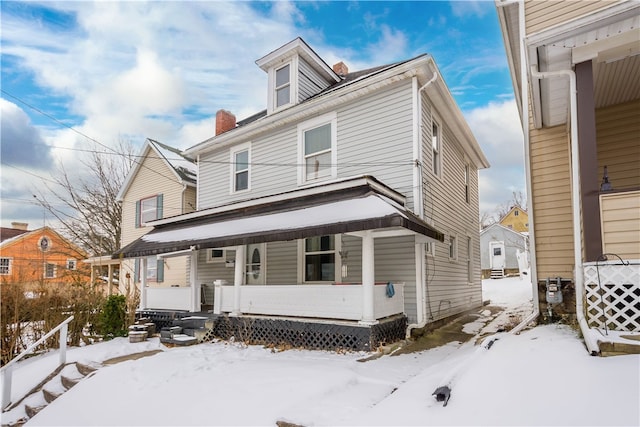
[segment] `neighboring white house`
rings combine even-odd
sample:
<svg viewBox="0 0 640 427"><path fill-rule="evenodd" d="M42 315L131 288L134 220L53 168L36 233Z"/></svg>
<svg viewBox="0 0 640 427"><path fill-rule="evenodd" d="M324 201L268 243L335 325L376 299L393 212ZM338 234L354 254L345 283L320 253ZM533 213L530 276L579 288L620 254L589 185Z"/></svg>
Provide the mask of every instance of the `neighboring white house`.
<svg viewBox="0 0 640 427"><path fill-rule="evenodd" d="M526 235L496 223L487 227L480 232L480 246L482 277L485 278L491 277L495 278L507 275L519 273L518 252L523 253L527 251Z"/></svg>
<svg viewBox="0 0 640 427"><path fill-rule="evenodd" d="M152 139L146 139L134 165L129 172L116 198L122 205L121 247L126 246L152 229L144 224L150 221L182 214L194 211L196 206L196 180L197 168L194 162L180 151ZM148 286L164 288L173 287L183 287L184 301L174 300L175 308L190 309L190 298L188 264L189 260L185 258L158 259L153 255L153 259L148 262L145 269L141 270L139 259L122 259L120 271L120 291L125 292L140 284L143 272Z"/></svg>
<svg viewBox="0 0 640 427"><path fill-rule="evenodd" d="M199 308L200 284L216 284L213 312L223 315L232 335L249 322L252 327L243 329L256 341L279 342L318 348L366 348L405 337L411 330L481 305L478 170L490 166L430 55L421 55L409 60L351 73L343 62L329 66L299 37L255 62L268 76L267 109L237 123L233 114L220 109L216 117L216 135L184 151L198 162L198 212L152 222L154 229L125 247L114 257L136 258L148 265L147 256L191 257L192 312ZM152 289L143 286L142 309L158 309L150 304Z"/></svg>

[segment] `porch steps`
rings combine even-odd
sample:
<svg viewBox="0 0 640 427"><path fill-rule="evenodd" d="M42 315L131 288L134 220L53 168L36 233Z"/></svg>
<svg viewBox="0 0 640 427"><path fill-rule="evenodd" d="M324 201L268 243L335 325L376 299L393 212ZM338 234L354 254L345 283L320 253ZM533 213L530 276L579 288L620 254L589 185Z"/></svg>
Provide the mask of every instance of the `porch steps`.
<svg viewBox="0 0 640 427"><path fill-rule="evenodd" d="M490 278L493 279L501 279L505 277L504 270L505 269L492 269Z"/></svg>
<svg viewBox="0 0 640 427"><path fill-rule="evenodd" d="M92 365L75 362L64 365L57 369L40 383L28 392L26 396L10 406L7 410L2 412L2 427L18 427L23 425L31 418L44 409L52 402L83 379L93 374L101 365Z"/></svg>

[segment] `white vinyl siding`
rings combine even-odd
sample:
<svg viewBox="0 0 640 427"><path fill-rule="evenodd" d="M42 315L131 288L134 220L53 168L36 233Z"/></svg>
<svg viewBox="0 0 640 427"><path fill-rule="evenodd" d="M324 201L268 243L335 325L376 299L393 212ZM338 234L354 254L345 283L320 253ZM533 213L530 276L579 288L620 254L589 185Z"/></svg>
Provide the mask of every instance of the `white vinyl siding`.
<svg viewBox="0 0 640 427"><path fill-rule="evenodd" d="M610 6L616 2L609 1L584 1L528 0L525 1L526 33L528 35L532 34L586 15Z"/></svg>
<svg viewBox="0 0 640 427"><path fill-rule="evenodd" d="M330 85L303 59L299 58L298 63L299 72L298 75L298 102L301 102L315 95Z"/></svg>

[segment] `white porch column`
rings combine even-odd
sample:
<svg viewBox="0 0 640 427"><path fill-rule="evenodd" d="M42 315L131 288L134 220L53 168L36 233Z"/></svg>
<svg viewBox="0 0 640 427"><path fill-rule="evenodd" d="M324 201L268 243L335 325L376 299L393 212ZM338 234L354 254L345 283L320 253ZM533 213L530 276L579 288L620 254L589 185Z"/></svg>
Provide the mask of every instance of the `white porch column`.
<svg viewBox="0 0 640 427"><path fill-rule="evenodd" d="M199 312L201 308L200 285L198 282L198 276L197 272L198 262L198 251L192 251L190 255L190 273L191 295L191 312Z"/></svg>
<svg viewBox="0 0 640 427"><path fill-rule="evenodd" d="M362 236L362 273L363 295L363 309L362 318L359 323L363 324L372 325L378 323L375 318L374 307L375 264L374 255L374 240L371 230L366 230Z"/></svg>
<svg viewBox="0 0 640 427"><path fill-rule="evenodd" d="M114 265L110 264L108 266L108 278L107 282L108 288L108 295L110 296L112 295L113 277L113 266Z"/></svg>
<svg viewBox="0 0 640 427"><path fill-rule="evenodd" d="M241 313L240 309L241 305L241 287L244 283L245 273L246 265L245 267L246 258L245 249L245 245L236 247L235 262L234 285L234 294L233 311L229 314L232 316L239 316Z"/></svg>
<svg viewBox="0 0 640 427"><path fill-rule="evenodd" d="M140 259L140 275L141 279L140 286L140 309L146 309L147 307L147 258L145 257Z"/></svg>

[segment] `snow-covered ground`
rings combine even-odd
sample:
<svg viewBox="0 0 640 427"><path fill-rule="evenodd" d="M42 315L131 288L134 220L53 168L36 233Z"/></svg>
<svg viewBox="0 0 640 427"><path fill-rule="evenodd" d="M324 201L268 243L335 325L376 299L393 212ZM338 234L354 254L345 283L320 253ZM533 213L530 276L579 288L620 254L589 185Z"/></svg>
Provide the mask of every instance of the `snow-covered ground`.
<svg viewBox="0 0 640 427"><path fill-rule="evenodd" d="M120 339L69 352L69 359L98 362L118 355L154 349L166 350L153 356L104 367L68 391L28 422L27 426L144 425L152 426L231 425L274 426L278 420L307 425L640 425L640 355L632 355L603 358L590 356L576 332L564 325L543 325L517 335L501 334L489 350L473 344L474 339L464 344L453 342L431 350L395 356L385 356L366 362L357 361L369 354L294 350L277 352L261 347L219 342L183 348L164 348L156 338L143 343L133 343ZM531 293L530 284L517 278L483 281L484 299L507 308L504 315L529 314ZM57 360L56 354L31 359L19 364L14 375L14 388L25 389L42 378L41 373ZM446 383L451 385L451 398L446 408L432 396L433 390ZM472 329L480 334L494 331L505 318L499 316L489 323L476 325Z"/></svg>

